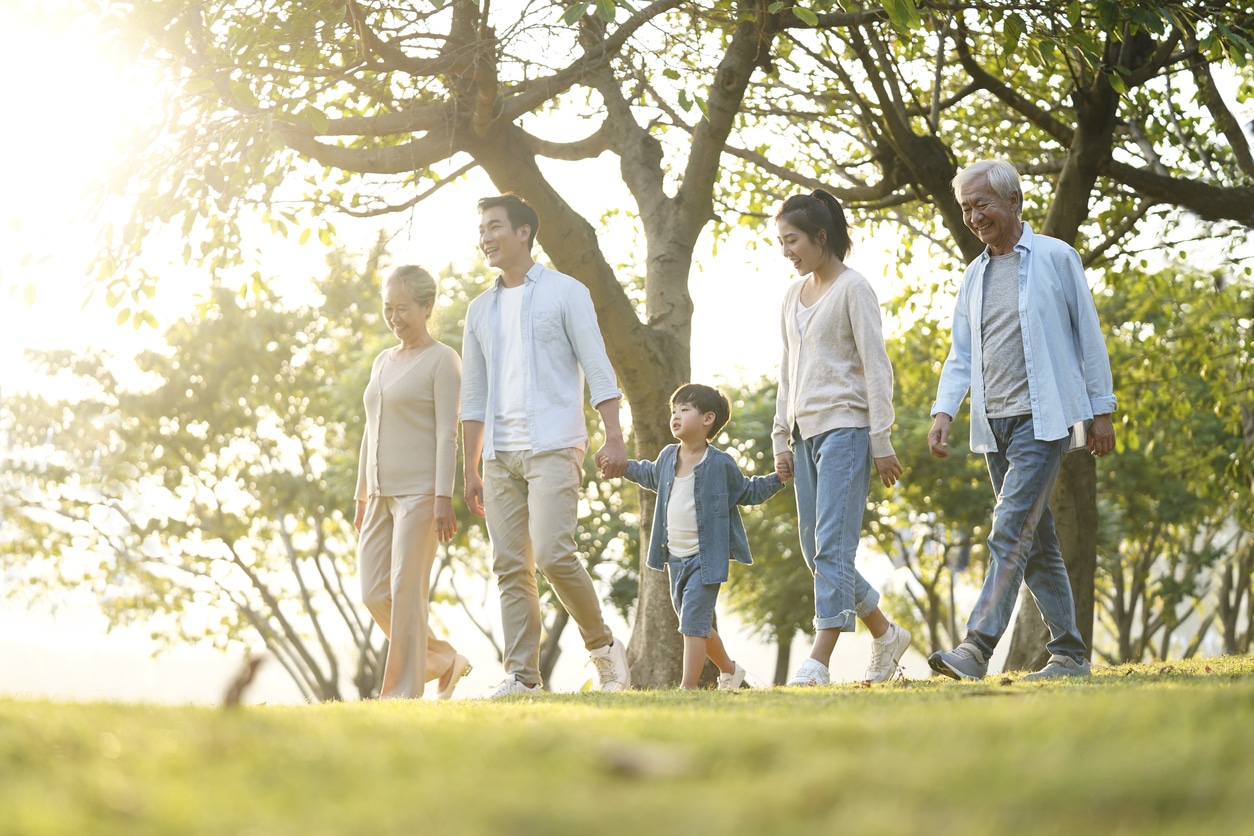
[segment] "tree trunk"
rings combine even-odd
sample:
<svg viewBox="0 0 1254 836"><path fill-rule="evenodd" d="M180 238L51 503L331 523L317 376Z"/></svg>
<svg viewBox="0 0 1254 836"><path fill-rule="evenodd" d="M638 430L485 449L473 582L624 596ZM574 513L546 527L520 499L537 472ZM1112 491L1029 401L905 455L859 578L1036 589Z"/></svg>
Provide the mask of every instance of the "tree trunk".
<svg viewBox="0 0 1254 836"><path fill-rule="evenodd" d="M670 600L670 592L666 573L650 569L646 565L655 499L653 492L640 489L641 523L639 574L639 591L633 629L628 649L628 658L634 688L662 688L676 686L682 679L682 639L678 631L678 620Z"/></svg>
<svg viewBox="0 0 1254 836"><path fill-rule="evenodd" d="M1097 512L1096 507L1096 466L1092 457L1080 451L1066 456L1051 498L1051 503L1059 542L1071 585L1079 631L1091 658L1094 611L1094 584L1096 565ZM1038 609L1025 588L1021 593L1023 600L1012 634L1005 670L1036 670L1044 665L1050 655L1044 646L1050 637Z"/></svg>
<svg viewBox="0 0 1254 836"><path fill-rule="evenodd" d="M782 686L786 684L790 668L791 645L795 635L795 630L782 630L777 633L776 641L777 651L775 669L772 683L777 686Z"/></svg>

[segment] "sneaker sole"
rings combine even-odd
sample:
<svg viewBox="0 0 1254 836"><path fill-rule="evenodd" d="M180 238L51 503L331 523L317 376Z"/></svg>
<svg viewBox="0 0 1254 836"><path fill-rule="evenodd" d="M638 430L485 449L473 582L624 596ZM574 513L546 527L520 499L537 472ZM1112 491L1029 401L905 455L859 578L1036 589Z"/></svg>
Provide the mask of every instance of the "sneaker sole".
<svg viewBox="0 0 1254 836"><path fill-rule="evenodd" d="M929 657L928 662L930 668L936 672L956 680L965 681L976 681L983 678L970 675L950 667L940 658L940 654L936 653Z"/></svg>

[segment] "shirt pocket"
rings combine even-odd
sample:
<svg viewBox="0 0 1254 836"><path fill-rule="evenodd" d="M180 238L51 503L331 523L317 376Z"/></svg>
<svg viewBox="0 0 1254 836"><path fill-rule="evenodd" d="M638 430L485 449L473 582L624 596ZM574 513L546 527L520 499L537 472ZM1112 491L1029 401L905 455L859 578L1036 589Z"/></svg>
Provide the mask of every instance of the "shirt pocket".
<svg viewBox="0 0 1254 836"><path fill-rule="evenodd" d="M727 519L729 515L729 507L728 494L724 492L714 494L714 502L713 513L716 518L721 519Z"/></svg>
<svg viewBox="0 0 1254 836"><path fill-rule="evenodd" d="M544 312L537 315L534 321L534 334L537 341L546 342L566 341L565 327L560 312Z"/></svg>

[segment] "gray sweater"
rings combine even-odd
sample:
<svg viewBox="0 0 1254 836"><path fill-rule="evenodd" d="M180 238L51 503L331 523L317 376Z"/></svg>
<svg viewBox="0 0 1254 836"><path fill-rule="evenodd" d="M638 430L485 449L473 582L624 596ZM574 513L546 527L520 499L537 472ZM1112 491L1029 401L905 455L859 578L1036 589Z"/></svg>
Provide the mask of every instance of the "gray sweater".
<svg viewBox="0 0 1254 836"><path fill-rule="evenodd" d="M892 403L893 372L884 344L879 303L871 284L862 274L848 268L815 304L804 338L798 332L796 314L804 279L796 281L787 290L782 309L783 352L773 433L774 453L790 450L792 430L796 427L804 440L836 428L869 427L872 457L879 458L894 455L890 437L895 416Z"/></svg>

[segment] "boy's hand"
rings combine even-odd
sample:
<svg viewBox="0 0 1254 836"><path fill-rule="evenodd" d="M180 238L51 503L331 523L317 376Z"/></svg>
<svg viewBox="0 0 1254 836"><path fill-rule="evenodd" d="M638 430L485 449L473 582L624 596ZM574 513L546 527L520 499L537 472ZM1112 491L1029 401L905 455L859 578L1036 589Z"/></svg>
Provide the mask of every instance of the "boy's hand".
<svg viewBox="0 0 1254 836"><path fill-rule="evenodd" d="M775 460L775 472L782 482L787 482L792 479L794 475L793 466L794 462L793 453L790 451L785 451L776 455Z"/></svg>
<svg viewBox="0 0 1254 836"><path fill-rule="evenodd" d="M624 444L621 438L607 440L603 447L596 453L595 462L603 479L618 478L625 473L627 465L627 457Z"/></svg>

